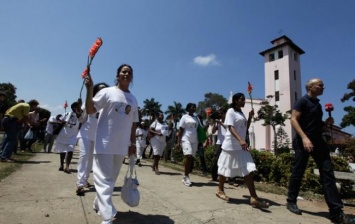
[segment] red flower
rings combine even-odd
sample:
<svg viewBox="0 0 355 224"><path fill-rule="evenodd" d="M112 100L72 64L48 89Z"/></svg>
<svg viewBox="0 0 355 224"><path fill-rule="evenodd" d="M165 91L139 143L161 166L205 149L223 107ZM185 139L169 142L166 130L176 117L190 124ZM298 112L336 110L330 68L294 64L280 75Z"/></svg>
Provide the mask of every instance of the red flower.
<svg viewBox="0 0 355 224"><path fill-rule="evenodd" d="M92 58L93 58L101 46L103 42L101 38L99 37L92 46L89 52L89 57Z"/></svg>
<svg viewBox="0 0 355 224"><path fill-rule="evenodd" d="M68 106L67 101L65 101L64 108L65 110Z"/></svg>
<svg viewBox="0 0 355 224"><path fill-rule="evenodd" d="M249 82L248 81L248 86L247 90L249 94L251 94L253 89L253 87L251 83Z"/></svg>
<svg viewBox="0 0 355 224"><path fill-rule="evenodd" d="M325 103L325 110L328 112L330 112L334 110L334 108L332 104L331 103L327 103L326 105Z"/></svg>
<svg viewBox="0 0 355 224"><path fill-rule="evenodd" d="M87 66L83 72L82 71L81 77L84 78L88 75L88 69Z"/></svg>

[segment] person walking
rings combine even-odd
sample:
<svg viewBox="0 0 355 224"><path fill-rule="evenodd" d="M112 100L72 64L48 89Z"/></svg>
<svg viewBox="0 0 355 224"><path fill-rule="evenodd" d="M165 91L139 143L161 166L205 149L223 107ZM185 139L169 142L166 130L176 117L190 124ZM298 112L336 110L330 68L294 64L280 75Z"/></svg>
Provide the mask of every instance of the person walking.
<svg viewBox="0 0 355 224"><path fill-rule="evenodd" d="M182 181L185 186L192 186L192 183L189 177L189 173L193 172L192 171L193 159L197 151L198 144L197 131L198 123L197 119L194 114L196 110L196 104L192 103L188 103L186 107L187 114L183 115L181 119L179 124L180 124L178 136L178 147L181 147L185 158L184 171L184 175Z"/></svg>
<svg viewBox="0 0 355 224"><path fill-rule="evenodd" d="M61 124L61 121L59 120L62 115L60 114L56 115L58 116L52 116L48 119L45 131L45 135L43 143L43 152L51 153L55 139L57 135L57 134L52 133L54 132L54 126L57 125Z"/></svg>
<svg viewBox="0 0 355 224"><path fill-rule="evenodd" d="M176 138L176 131L174 127L174 123L173 122L169 122L168 125L168 127L170 134L167 136L166 141L167 144L164 151L164 161L167 162L170 156L170 159L171 163L175 163L174 150Z"/></svg>
<svg viewBox="0 0 355 224"><path fill-rule="evenodd" d="M231 178L232 177L239 176L243 177L246 185L247 185L250 195L250 204L252 207L263 208L268 208L270 204L258 198L255 188L252 171L256 171L256 166L249 151L249 146L246 141L246 135L255 111L250 110L248 119L246 118L241 109L245 104L245 97L243 93L237 93L233 95L231 105L227 112L224 124L227 128L224 140L221 147L222 151L219 157L218 162L219 185L216 194L217 197L223 200L229 201L229 197L224 193L224 184L227 177Z"/></svg>
<svg viewBox="0 0 355 224"><path fill-rule="evenodd" d="M34 110L39 104L37 100L32 100L27 103L19 103L11 107L6 111L4 116L2 120L2 126L4 130L5 134L4 141L3 150L0 156L0 162L15 162L11 158L13 152L17 146L18 136L19 131L20 131L19 127L19 123L23 123L29 126L36 124L29 117L29 112Z"/></svg>
<svg viewBox="0 0 355 224"><path fill-rule="evenodd" d="M214 153L212 162L211 175L211 180L213 181L217 181L218 175L218 160L221 153L222 149L221 147L224 140L226 131L227 131L227 127L223 124L225 120L226 110L225 108L220 108L218 111L218 118L214 119L212 126L212 133L215 133L217 130L217 138L216 143L214 146Z"/></svg>
<svg viewBox="0 0 355 224"><path fill-rule="evenodd" d="M138 126L136 130L136 150L137 148L136 157L137 155L136 166L137 164L140 168L142 166L141 161L144 149L146 147L146 143L147 131L145 127L145 123L143 120Z"/></svg>
<svg viewBox="0 0 355 224"><path fill-rule="evenodd" d="M77 168L77 185L76 194L79 196L83 196L85 193L85 187L90 189L91 185L88 181L92 168L93 160L93 156L95 136L97 127L97 121L99 116L99 112L87 115L84 104L81 107L82 112L80 117L78 119L81 125L79 132L77 136L79 151L79 156ZM109 85L105 83L96 83L93 88L93 96L95 96L100 90L104 88L109 87Z"/></svg>
<svg viewBox="0 0 355 224"><path fill-rule="evenodd" d="M355 219L352 219L345 215L342 209L343 205L340 196L336 187L336 181L332 167L329 148L322 137L323 128L328 125L332 125L334 121L332 117L328 117L323 123L322 118L323 114L321 105L319 102L318 96L322 95L325 88L322 80L318 78L314 78L307 81L306 86L305 85L307 93L294 104L291 116L291 124L296 132L296 136L293 141L293 148L295 151L295 159L288 187L287 204L286 206L288 210L295 214L299 215L303 214L297 205L297 198L299 193L302 180L308 162L309 156L312 156L320 172L320 178L323 189L324 196L328 206L330 218L333 223L340 223L351 224L355 223Z"/></svg>
<svg viewBox="0 0 355 224"><path fill-rule="evenodd" d="M112 197L114 186L120 171L125 155L135 155L136 151L135 136L138 121L139 123L138 108L138 104L136 99L129 89L130 84L133 80L133 70L131 66L123 63L117 70L116 79L116 86L105 88L100 91L93 98L93 81L89 73L85 78L85 84L87 91L85 105L87 114L94 114L99 111L100 115L98 119L97 129L95 139L93 169L93 176L96 193L93 205L94 210L102 217L102 224L107 224L112 223L112 219L116 216L117 211L112 202Z"/></svg>
<svg viewBox="0 0 355 224"><path fill-rule="evenodd" d="M155 173L156 175L160 175L159 166L159 162L162 155L164 151L166 144L166 136L169 134L168 127L164 121L164 115L162 111L159 111L156 120L150 126L149 131L153 136L150 140L153 152L153 157L154 161L153 162L152 169Z"/></svg>
<svg viewBox="0 0 355 224"><path fill-rule="evenodd" d="M72 102L71 107L72 111L64 115L63 122L65 123L63 127L59 133L56 139L54 147L54 151L60 154L60 164L59 171L63 171L68 174L71 174L70 166L73 155L74 148L77 142L77 135L79 131L79 124L78 117L80 117L82 112L78 102ZM65 167L64 164L64 159L65 161Z"/></svg>

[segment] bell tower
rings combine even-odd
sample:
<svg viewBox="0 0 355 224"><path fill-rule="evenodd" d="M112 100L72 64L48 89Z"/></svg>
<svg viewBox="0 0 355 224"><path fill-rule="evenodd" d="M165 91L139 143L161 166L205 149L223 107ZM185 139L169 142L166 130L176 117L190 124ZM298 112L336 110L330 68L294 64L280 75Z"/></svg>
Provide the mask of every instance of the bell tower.
<svg viewBox="0 0 355 224"><path fill-rule="evenodd" d="M293 108L294 103L302 96L301 78L300 59L300 55L306 53L289 38L284 35L271 41L272 47L259 53L260 55L264 57L265 87L265 95L271 106L277 105L279 110L283 113L285 113ZM283 127L291 141L294 135L294 131L293 131L289 121L287 121L285 127ZM271 129L268 129L266 135L270 135L269 141L266 145L272 144L273 136Z"/></svg>

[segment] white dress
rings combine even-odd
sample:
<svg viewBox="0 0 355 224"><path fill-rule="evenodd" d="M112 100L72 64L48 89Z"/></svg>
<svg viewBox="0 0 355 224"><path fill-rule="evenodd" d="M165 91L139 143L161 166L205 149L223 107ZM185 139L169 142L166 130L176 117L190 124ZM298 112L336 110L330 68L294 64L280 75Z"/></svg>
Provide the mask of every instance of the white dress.
<svg viewBox="0 0 355 224"><path fill-rule="evenodd" d="M251 155L248 151L242 149L242 148L238 141L227 128L227 131L225 135L225 138L222 144L222 151L219 157L218 164L218 174L227 177L232 177L239 176L243 177L256 170L256 167ZM247 120L242 112L235 111L232 107L227 111L224 125L227 127L230 126L235 129L241 138L245 139L247 130Z"/></svg>
<svg viewBox="0 0 355 224"><path fill-rule="evenodd" d="M54 151L58 153L68 152L72 152L77 142L77 135L79 131L79 122L77 116L75 112L69 112L64 116L64 120L66 123L58 135L55 142Z"/></svg>

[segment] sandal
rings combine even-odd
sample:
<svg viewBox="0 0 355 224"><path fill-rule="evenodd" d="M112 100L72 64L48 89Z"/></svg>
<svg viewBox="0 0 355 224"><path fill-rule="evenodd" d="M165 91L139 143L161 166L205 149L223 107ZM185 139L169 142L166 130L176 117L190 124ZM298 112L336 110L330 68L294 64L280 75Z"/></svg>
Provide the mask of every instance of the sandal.
<svg viewBox="0 0 355 224"><path fill-rule="evenodd" d="M86 182L85 186L86 188L90 188L92 185L88 182Z"/></svg>
<svg viewBox="0 0 355 224"><path fill-rule="evenodd" d="M155 174L157 175L161 175L160 174L159 170L155 170Z"/></svg>
<svg viewBox="0 0 355 224"><path fill-rule="evenodd" d="M81 196L85 195L85 192L84 187L80 186L81 187L78 187L76 191L76 195Z"/></svg>
<svg viewBox="0 0 355 224"><path fill-rule="evenodd" d="M65 168L64 171L65 173L70 174L71 174L71 172L69 168Z"/></svg>
<svg viewBox="0 0 355 224"><path fill-rule="evenodd" d="M229 197L226 195L224 191L217 191L216 194L217 197L225 201L229 201Z"/></svg>
<svg viewBox="0 0 355 224"><path fill-rule="evenodd" d="M265 201L262 201L258 198L251 198L250 200L250 204L253 208L257 208L262 209L269 208L269 203Z"/></svg>

